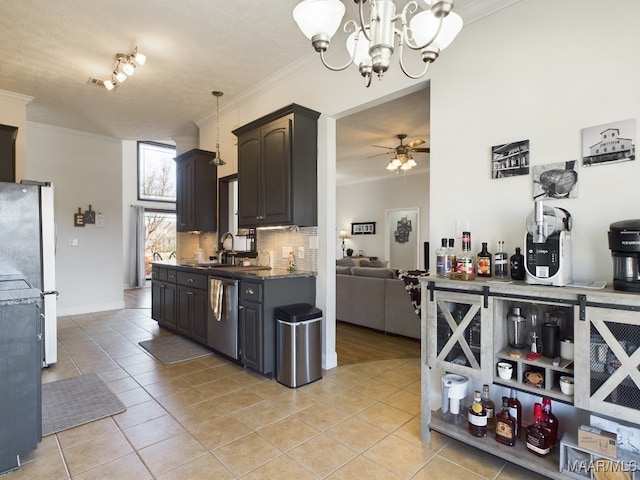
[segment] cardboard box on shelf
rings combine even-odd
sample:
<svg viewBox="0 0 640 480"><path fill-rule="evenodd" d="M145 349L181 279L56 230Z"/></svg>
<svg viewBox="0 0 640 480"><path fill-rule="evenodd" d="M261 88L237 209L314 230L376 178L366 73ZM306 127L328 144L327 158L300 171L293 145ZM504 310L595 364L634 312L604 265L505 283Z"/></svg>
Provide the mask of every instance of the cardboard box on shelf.
<svg viewBox="0 0 640 480"><path fill-rule="evenodd" d="M585 425L581 425L578 431L578 443L579 447L587 449L591 451L605 455L612 458L617 458L617 434L603 430L602 429Z"/></svg>

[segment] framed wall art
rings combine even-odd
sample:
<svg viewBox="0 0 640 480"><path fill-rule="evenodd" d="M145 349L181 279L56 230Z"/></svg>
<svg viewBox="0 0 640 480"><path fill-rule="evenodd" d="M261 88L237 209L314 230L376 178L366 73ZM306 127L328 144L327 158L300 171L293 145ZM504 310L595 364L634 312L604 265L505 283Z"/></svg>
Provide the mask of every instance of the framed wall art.
<svg viewBox="0 0 640 480"><path fill-rule="evenodd" d="M492 147L492 179L529 174L529 140L523 140L495 146Z"/></svg>
<svg viewBox="0 0 640 480"><path fill-rule="evenodd" d="M578 173L576 168L577 160L562 162L543 165L537 165L533 167L533 199L553 199L574 198L578 198Z"/></svg>
<svg viewBox="0 0 640 480"><path fill-rule="evenodd" d="M375 230L376 222L356 222L351 224L351 235L366 234L376 234Z"/></svg>
<svg viewBox="0 0 640 480"><path fill-rule="evenodd" d="M583 166L594 166L626 161L635 160L635 119L620 121L582 129L582 144Z"/></svg>

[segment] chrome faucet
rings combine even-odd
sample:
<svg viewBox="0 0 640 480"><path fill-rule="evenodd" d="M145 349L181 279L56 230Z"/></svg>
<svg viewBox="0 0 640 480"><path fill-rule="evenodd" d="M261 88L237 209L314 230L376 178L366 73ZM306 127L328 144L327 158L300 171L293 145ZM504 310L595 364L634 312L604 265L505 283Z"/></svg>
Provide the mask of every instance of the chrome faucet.
<svg viewBox="0 0 640 480"><path fill-rule="evenodd" d="M227 251L224 247L224 243L227 238L231 238L231 250L229 251L234 251L234 238L231 232L225 232L221 237L220 242L220 246L222 251Z"/></svg>

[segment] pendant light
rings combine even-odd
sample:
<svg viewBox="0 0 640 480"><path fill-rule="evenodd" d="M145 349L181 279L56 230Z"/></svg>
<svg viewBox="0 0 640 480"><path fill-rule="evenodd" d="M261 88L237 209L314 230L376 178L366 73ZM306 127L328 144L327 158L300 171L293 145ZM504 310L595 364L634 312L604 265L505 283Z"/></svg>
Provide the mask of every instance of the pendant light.
<svg viewBox="0 0 640 480"><path fill-rule="evenodd" d="M213 165L220 166L227 164L221 157L220 153L219 136L220 138L219 125L219 120L220 116L219 111L219 98L224 95L222 91L211 91L212 95L216 97L216 154L214 158L211 162Z"/></svg>

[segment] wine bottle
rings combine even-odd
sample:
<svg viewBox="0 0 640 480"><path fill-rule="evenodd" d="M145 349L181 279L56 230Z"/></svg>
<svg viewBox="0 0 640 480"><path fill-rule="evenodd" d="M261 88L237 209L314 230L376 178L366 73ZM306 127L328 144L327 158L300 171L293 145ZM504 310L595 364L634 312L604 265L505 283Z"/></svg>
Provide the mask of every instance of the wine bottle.
<svg viewBox="0 0 640 480"><path fill-rule="evenodd" d="M489 385L483 385L482 398L482 404L486 411L487 417L487 426L489 430L493 431L495 427L495 403L491 399L489 393Z"/></svg>
<svg viewBox="0 0 640 480"><path fill-rule="evenodd" d="M477 275L480 277L491 277L492 267L492 255L488 251L487 243L482 241L482 247L481 251L477 255Z"/></svg>

